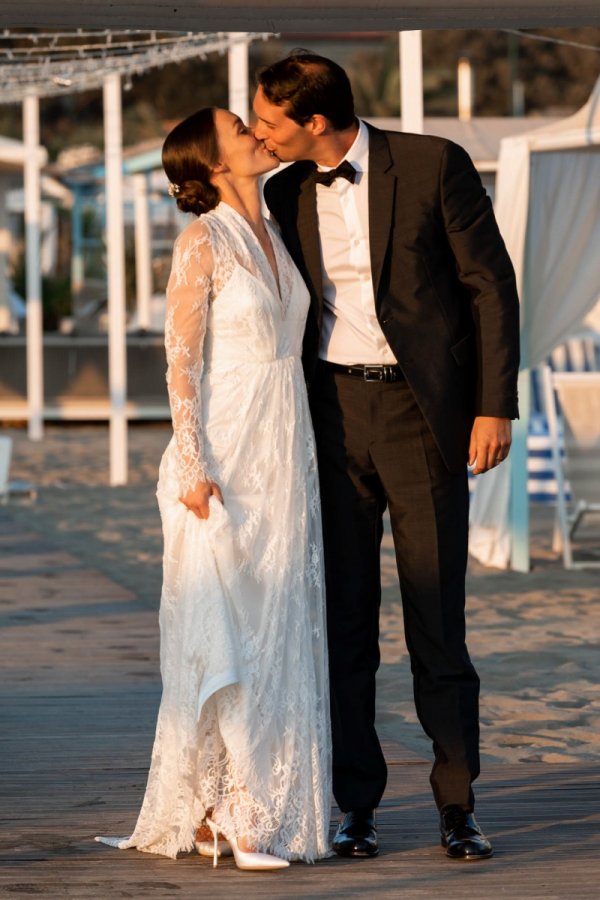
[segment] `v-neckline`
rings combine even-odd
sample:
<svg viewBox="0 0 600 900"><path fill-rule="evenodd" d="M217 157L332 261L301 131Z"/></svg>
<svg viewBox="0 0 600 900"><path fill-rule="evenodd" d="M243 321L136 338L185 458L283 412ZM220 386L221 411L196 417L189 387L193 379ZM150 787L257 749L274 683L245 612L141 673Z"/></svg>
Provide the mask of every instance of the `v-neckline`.
<svg viewBox="0 0 600 900"><path fill-rule="evenodd" d="M271 265L268 257L257 236L245 217L229 204L221 200L220 206L225 207L237 217L243 224L243 226L250 235L257 246L265 262L275 288L274 294L280 305L283 312L285 312L281 289L281 270L280 261L276 247L276 243L273 239L273 233L269 221L263 217L267 234L270 242L277 270L275 271Z"/></svg>

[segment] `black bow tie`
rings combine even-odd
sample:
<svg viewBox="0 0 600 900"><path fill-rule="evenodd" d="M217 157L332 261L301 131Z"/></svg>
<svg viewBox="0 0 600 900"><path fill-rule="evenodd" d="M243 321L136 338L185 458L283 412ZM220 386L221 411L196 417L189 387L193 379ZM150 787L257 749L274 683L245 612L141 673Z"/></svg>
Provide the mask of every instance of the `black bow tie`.
<svg viewBox="0 0 600 900"><path fill-rule="evenodd" d="M336 178L341 177L347 179L350 183L354 183L356 178L357 172L355 168L345 159L340 165L333 169L326 171L321 171L315 170L314 175L315 183L322 184L328 187L333 183Z"/></svg>

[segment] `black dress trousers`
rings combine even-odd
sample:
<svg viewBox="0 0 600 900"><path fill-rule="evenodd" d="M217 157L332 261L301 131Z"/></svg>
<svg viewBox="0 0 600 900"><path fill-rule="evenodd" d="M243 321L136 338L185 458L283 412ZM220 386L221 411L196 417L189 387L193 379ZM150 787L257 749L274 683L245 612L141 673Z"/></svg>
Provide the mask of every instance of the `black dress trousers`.
<svg viewBox="0 0 600 900"><path fill-rule="evenodd" d="M341 811L377 808L385 787L387 770L375 728L375 677L379 665L380 551L383 512L389 506L402 598L406 640L411 662L416 710L422 726L432 741L435 759L430 780L438 808L451 804L473 808L471 784L479 772L478 678L465 645L465 582L468 524L467 471L449 472L406 382L387 383L369 382L332 370L321 362L309 392L318 451L323 514L333 735L333 791Z"/></svg>

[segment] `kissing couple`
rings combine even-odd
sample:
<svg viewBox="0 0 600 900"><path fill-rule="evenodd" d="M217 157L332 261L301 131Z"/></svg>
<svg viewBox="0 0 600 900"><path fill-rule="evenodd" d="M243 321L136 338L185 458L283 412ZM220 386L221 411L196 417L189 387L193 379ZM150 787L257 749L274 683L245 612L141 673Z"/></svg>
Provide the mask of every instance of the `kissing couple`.
<svg viewBox="0 0 600 900"><path fill-rule="evenodd" d="M376 814L386 783L386 765L375 727L375 681L379 663L380 553L384 511L390 510L417 714L434 750L431 784L447 856L465 861L490 857L493 849L474 818L473 782L479 773L478 678L465 644L465 582L468 517L467 464L479 475L506 459L517 409L518 305L514 274L489 201L467 152L444 138L381 131L356 118L349 78L334 61L303 51L297 51L259 73L253 130L225 109L201 109L175 127L164 142L163 163L173 199L192 218L176 241L168 286L165 337L173 437L162 458L157 492L164 532L164 576L160 610L162 695L147 788L135 830L129 838L98 838L109 844L172 856L194 849L215 859L231 853L240 869L274 869L327 856L374 857L379 853ZM343 815L331 846L329 838L331 791ZM265 181L269 218L262 217L261 179L282 162L293 163Z"/></svg>

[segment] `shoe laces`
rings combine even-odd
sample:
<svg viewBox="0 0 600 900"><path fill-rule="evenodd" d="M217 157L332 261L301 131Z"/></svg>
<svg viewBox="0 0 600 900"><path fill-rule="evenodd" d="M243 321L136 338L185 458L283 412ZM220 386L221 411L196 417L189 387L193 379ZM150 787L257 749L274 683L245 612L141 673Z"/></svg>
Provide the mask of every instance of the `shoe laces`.
<svg viewBox="0 0 600 900"><path fill-rule="evenodd" d="M468 813L460 807L456 806L452 806L442 811L442 815L444 826L448 831L452 831L458 828L463 827L467 824Z"/></svg>

